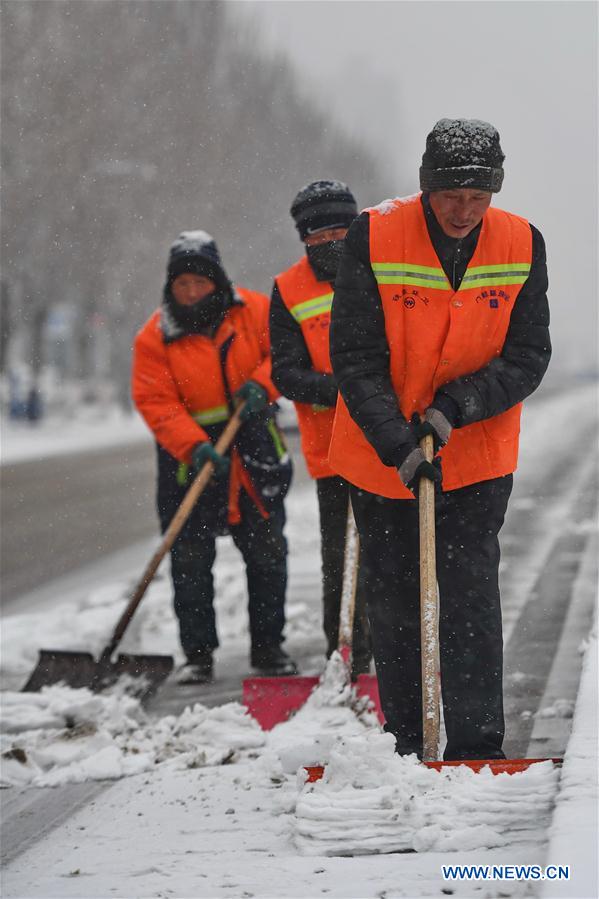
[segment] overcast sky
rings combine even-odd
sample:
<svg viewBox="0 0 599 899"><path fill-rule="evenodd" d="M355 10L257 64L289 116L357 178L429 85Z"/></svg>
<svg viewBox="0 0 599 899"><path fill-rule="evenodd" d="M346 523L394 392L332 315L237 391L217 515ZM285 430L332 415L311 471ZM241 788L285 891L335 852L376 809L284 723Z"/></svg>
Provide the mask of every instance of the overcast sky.
<svg viewBox="0 0 599 899"><path fill-rule="evenodd" d="M544 234L548 249L555 366L597 365L597 4L593 2L517 2L423 0L419 2L343 0L248 0L229 4L232 17L249 17L261 30L268 44L288 53L301 75L302 88L349 128L360 134L371 150L390 163L389 195L408 194L418 189L418 170L428 130L441 117L480 118L497 126L506 157L504 186L494 203L530 219ZM361 206L379 201L380 197L357 197ZM315 172L313 177L334 176L334 172Z"/></svg>

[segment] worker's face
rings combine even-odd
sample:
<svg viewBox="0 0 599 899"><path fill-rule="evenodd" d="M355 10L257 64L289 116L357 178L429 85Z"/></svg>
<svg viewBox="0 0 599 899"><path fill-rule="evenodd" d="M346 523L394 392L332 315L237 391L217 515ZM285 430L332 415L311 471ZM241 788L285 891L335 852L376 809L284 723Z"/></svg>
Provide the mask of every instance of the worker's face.
<svg viewBox="0 0 599 899"><path fill-rule="evenodd" d="M430 192L430 203L437 220L445 234L454 238L463 238L480 223L491 202L492 192L462 188Z"/></svg>
<svg viewBox="0 0 599 899"><path fill-rule="evenodd" d="M304 238L304 244L307 246L315 246L334 241L340 241L344 239L348 229L344 227L339 228L332 228L319 231L314 234L308 235Z"/></svg>
<svg viewBox="0 0 599 899"><path fill-rule="evenodd" d="M203 275L191 273L184 273L177 276L172 283L171 288L172 295L177 303L183 306L192 306L199 302L214 291L216 286L214 281Z"/></svg>

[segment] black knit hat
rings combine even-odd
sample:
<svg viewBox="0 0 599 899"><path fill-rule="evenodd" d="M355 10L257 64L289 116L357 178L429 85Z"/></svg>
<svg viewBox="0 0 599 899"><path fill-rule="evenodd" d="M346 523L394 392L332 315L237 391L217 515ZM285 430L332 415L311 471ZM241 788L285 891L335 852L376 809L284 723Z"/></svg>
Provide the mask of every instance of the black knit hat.
<svg viewBox="0 0 599 899"><path fill-rule="evenodd" d="M213 237L206 232L198 230L182 232L170 247L167 271L168 283L172 284L175 278L184 273L189 272L209 277L218 285L229 284L228 279L223 267L217 246Z"/></svg>
<svg viewBox="0 0 599 899"><path fill-rule="evenodd" d="M356 201L348 186L340 181L332 180L318 180L303 187L294 198L290 211L302 241L310 234L326 228L343 227L349 227L358 212Z"/></svg>
<svg viewBox="0 0 599 899"><path fill-rule="evenodd" d="M437 122L428 136L420 170L420 186L422 191L433 191L466 188L494 192L501 190L504 174L502 165L505 158L500 145L499 132L489 123L477 120L457 119L443 119Z"/></svg>

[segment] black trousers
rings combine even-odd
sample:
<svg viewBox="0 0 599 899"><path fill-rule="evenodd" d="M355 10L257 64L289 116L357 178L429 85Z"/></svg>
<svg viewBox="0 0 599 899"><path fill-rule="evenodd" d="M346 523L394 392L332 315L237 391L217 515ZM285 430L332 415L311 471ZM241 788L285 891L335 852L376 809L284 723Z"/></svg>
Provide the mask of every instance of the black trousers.
<svg viewBox="0 0 599 899"><path fill-rule="evenodd" d="M285 620L284 606L287 580L287 542L283 532L285 521L284 506L282 500L274 506L268 519L264 519L246 494L242 494L240 500L242 523L230 527L230 533L245 562L249 602L248 606L251 644L253 650L282 643ZM212 570L216 553L216 536L207 530L205 535L192 540L177 540L171 550L171 573L174 590L174 607L179 623L181 645L188 660L193 661L198 655L214 649L219 646L213 602L214 588Z"/></svg>
<svg viewBox="0 0 599 899"><path fill-rule="evenodd" d="M316 479L320 524L323 590L323 627L327 643L327 658L338 647L339 623L343 577L345 543L350 489L350 484L339 476ZM353 648L354 668L366 667L372 655L365 600L364 579L360 560L356 598L353 634Z"/></svg>
<svg viewBox="0 0 599 899"><path fill-rule="evenodd" d="M440 605L440 656L444 718L448 742L443 756L447 760L465 758L501 758L504 733L502 672L502 627L498 578L500 552L498 539L512 487L512 475L436 495L436 552ZM359 529L373 647L386 728L396 736L398 752L422 754L421 663L420 655L418 502L387 499L352 487L352 502Z"/></svg>

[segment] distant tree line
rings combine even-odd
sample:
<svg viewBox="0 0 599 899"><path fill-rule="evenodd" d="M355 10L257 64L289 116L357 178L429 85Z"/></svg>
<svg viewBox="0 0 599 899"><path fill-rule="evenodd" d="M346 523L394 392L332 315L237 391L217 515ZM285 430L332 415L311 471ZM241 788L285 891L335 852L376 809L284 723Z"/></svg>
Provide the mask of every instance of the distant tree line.
<svg viewBox="0 0 599 899"><path fill-rule="evenodd" d="M61 357L64 377L92 385L101 374L116 386L122 402L127 403L131 344L135 331L160 300L168 246L182 229L201 228L214 234L231 278L268 292L273 275L296 258L300 249L288 212L292 197L305 182L322 177L337 177L350 183L362 207L387 195L390 178L364 146L347 136L334 119L308 105L286 60L261 52L258 31L238 24L224 2L72 0L4 0L2 7L2 330L0 362L5 373L16 353L36 377L49 362L48 333L68 345Z"/></svg>

